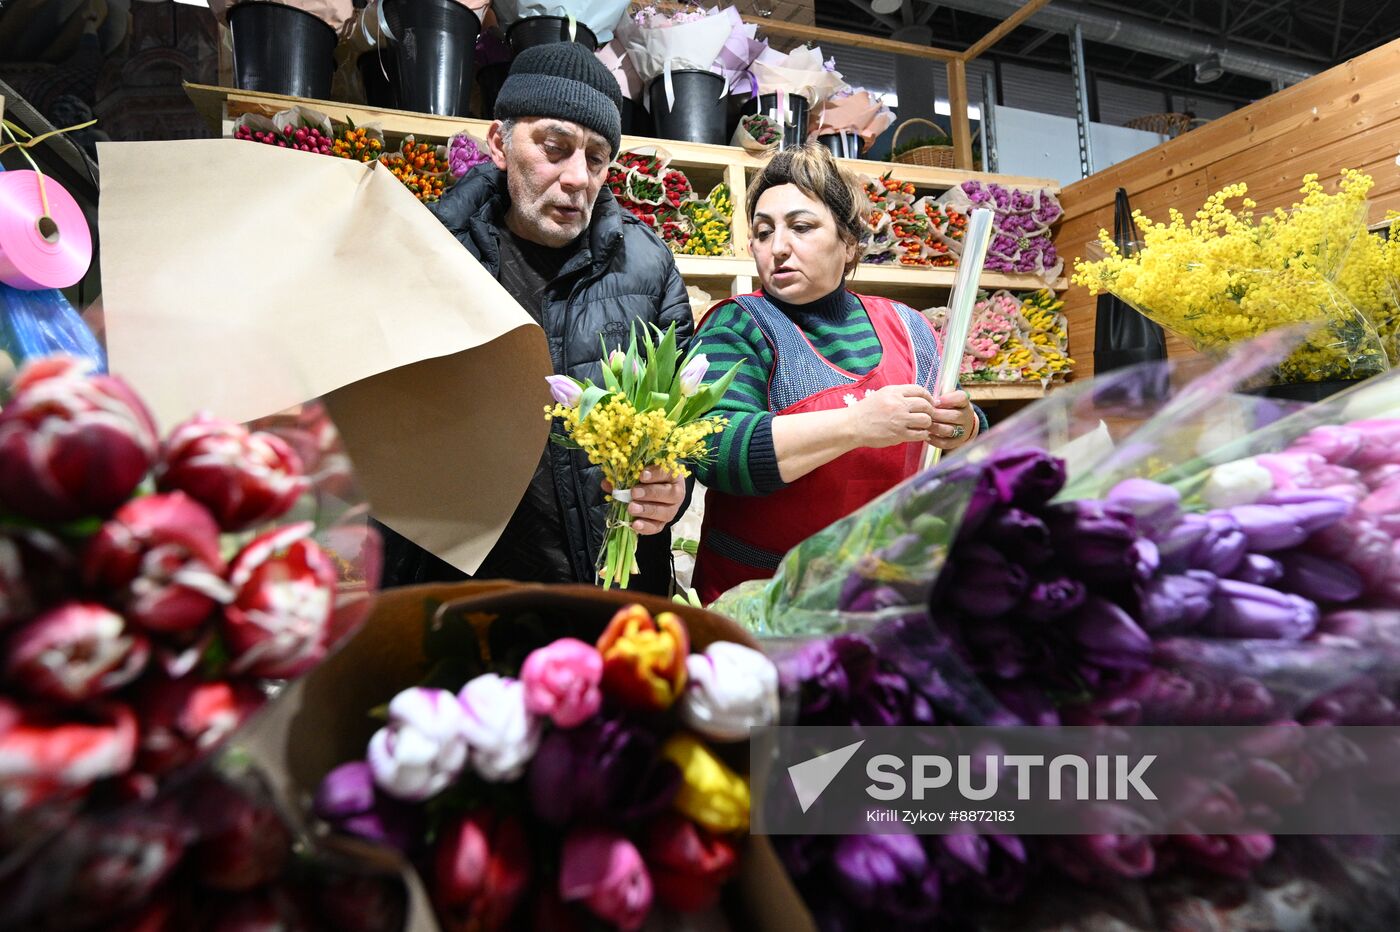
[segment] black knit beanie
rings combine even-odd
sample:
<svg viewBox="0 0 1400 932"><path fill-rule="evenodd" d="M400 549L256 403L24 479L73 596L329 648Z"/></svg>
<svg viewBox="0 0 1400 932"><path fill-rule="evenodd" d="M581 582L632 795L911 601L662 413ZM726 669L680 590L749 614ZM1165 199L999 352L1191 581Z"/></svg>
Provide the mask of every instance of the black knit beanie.
<svg viewBox="0 0 1400 932"><path fill-rule="evenodd" d="M525 117L552 117L579 124L598 133L608 141L614 156L620 146L621 124L620 113L622 96L618 82L596 56L583 45L575 42L557 42L526 49L514 59L510 71L497 96L493 116L498 119Z"/></svg>

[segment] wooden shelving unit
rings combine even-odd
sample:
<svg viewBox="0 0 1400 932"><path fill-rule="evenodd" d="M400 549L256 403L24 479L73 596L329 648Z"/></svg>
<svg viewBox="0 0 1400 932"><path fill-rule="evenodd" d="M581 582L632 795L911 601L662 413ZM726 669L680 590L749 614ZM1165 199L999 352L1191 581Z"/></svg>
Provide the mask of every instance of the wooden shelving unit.
<svg viewBox="0 0 1400 932"><path fill-rule="evenodd" d="M748 229L743 210L749 176L763 166L764 160L740 148L624 135L622 148L660 147L669 155L671 164L686 171L697 189L704 190L723 180L729 187L736 207L733 234L734 257L676 256L677 267L686 281L719 298L754 290L756 269L747 249ZM231 136L236 119L249 112L269 116L298 104L323 113L333 121L353 120L356 125L375 125L391 139L413 134L417 139L443 142L463 130L483 141L490 123L483 120L432 115L331 101L311 100L217 86L185 84L186 92L206 122L223 136ZM954 280L954 270L862 263L851 279L855 289L890 297L920 308L943 304ZM971 178L1012 187L1045 188L1058 192L1059 184L1051 179L1004 175L861 160L838 159L845 169L870 178L890 174L929 193L945 190ZM1038 383L993 385L983 384L971 387L973 397L985 403L1039 398L1045 391ZM1047 283L1035 276L985 273L980 280L985 289L1032 290L1047 287ZM1063 277L1048 286L1062 292L1067 286Z"/></svg>

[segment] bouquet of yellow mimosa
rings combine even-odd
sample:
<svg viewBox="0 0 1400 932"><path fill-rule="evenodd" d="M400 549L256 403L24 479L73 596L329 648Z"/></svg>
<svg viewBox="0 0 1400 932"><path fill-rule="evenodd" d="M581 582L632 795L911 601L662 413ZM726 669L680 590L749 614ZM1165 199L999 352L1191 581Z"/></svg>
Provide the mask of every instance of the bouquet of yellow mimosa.
<svg viewBox="0 0 1400 932"><path fill-rule="evenodd" d="M590 462L600 467L612 489L605 541L596 566L604 587L627 587L631 574L637 571L635 561L638 538L627 513L632 490L646 468L653 467L676 477L689 476L687 465L710 456L707 438L722 431L727 422L724 418L705 416L724 394L736 375L738 362L710 385L703 382L710 366L706 355L692 351L682 357L673 325L662 334L658 327L642 331L640 344L635 329L627 351L603 349L602 386L561 375L547 377L555 403L546 407L546 418L559 418L564 429L551 435L552 442L584 452Z"/></svg>

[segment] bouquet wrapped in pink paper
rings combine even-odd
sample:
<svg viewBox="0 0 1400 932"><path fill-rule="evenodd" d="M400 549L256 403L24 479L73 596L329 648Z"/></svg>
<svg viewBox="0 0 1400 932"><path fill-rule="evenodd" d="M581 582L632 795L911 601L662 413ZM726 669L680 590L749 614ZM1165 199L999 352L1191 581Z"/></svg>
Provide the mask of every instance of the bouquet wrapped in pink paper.
<svg viewBox="0 0 1400 932"><path fill-rule="evenodd" d="M197 414L161 438L144 404L118 376L91 375L76 359L54 357L33 362L18 374L0 418L0 762L0 854L9 855L91 813L156 798L164 786L211 754L286 681L307 673L363 621L379 571L379 544L356 493L338 435L318 404L244 426Z"/></svg>
<svg viewBox="0 0 1400 932"><path fill-rule="evenodd" d="M833 93L812 110L809 117L809 138L814 139L819 136L834 133L856 133L867 148L894 122L894 115L882 100L874 97L866 90L846 87Z"/></svg>

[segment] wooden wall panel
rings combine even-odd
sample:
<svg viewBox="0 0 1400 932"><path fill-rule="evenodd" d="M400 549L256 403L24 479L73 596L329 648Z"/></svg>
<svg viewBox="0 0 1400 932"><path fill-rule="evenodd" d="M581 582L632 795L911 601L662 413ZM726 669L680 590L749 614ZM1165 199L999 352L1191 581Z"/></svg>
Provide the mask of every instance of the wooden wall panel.
<svg viewBox="0 0 1400 932"><path fill-rule="evenodd" d="M1070 268L1101 228L1111 229L1115 189L1126 187L1132 206L1156 220L1165 220L1171 206L1189 214L1198 209L1208 195L1231 183L1244 181L1262 209L1291 204L1305 174L1314 172L1333 185L1343 168L1358 168L1374 177L1371 221L1380 221L1388 210L1400 210L1400 44L1398 40L1065 188L1060 195L1065 211L1055 239ZM1072 287L1065 296L1072 355L1076 361L1076 378L1093 374L1094 301L1083 288ZM1169 334L1168 348L1172 356L1191 352L1183 341Z"/></svg>

